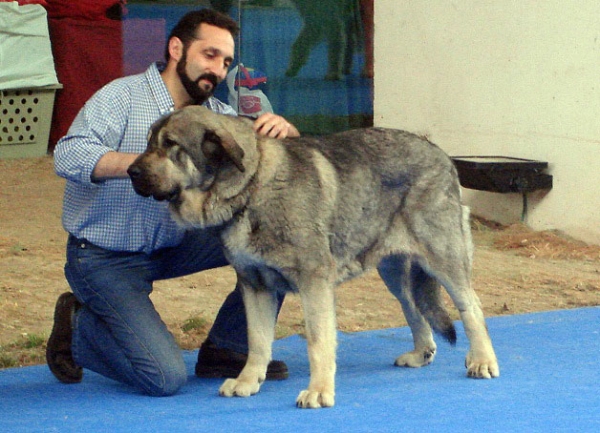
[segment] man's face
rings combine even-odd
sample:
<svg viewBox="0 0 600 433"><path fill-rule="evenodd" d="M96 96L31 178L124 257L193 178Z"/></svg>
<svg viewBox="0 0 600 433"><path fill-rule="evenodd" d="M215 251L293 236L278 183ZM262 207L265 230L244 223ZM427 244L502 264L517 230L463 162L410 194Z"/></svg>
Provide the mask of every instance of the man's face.
<svg viewBox="0 0 600 433"><path fill-rule="evenodd" d="M196 104L201 104L214 93L216 85L225 79L229 67L233 61L234 49L234 39L228 30L202 23L195 39L183 48L183 53L177 64L177 72L183 86Z"/></svg>

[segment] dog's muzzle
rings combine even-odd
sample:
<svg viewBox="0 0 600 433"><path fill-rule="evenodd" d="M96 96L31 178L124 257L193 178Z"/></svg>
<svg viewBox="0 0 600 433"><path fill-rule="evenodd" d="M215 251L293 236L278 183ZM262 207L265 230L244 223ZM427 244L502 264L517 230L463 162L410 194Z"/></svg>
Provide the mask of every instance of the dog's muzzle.
<svg viewBox="0 0 600 433"><path fill-rule="evenodd" d="M181 190L179 187L169 191L160 191L154 188L151 182L148 181L146 174L142 168L139 165L133 164L128 168L127 172L131 180L135 192L142 197L148 197L152 196L156 201L167 201L171 202L176 201L179 197Z"/></svg>

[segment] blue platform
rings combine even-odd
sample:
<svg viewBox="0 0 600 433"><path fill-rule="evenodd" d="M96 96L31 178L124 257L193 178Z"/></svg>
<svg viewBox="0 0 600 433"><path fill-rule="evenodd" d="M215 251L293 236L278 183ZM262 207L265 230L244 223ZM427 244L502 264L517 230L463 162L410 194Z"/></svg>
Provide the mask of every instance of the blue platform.
<svg viewBox="0 0 600 433"><path fill-rule="evenodd" d="M598 376L600 347L600 307L490 318L487 322L500 363L501 376L493 381L466 378L464 364L467 344L461 324L457 323L458 343L454 348L440 341L434 364L420 369L399 368L392 365L396 356L411 348L412 338L408 327L339 335L336 407L305 411L294 406L297 393L307 385L309 369L305 341L297 336L275 341L274 356L285 361L290 368L290 379L278 382L265 382L259 394L248 398L225 398L217 395L221 380L201 380L192 375L197 352L188 352L185 356L191 378L179 395L158 399L141 395L126 387L87 371L80 385L59 384L44 365L0 371L0 412L2 431L11 432L226 432L296 432L301 431L388 432L596 432L600 431L600 380Z"/></svg>

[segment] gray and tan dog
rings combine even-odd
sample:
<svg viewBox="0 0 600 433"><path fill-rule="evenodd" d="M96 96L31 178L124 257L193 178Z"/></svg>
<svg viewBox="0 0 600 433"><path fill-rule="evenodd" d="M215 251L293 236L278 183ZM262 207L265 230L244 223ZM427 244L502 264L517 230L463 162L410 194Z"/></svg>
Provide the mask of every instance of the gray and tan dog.
<svg viewBox="0 0 600 433"><path fill-rule="evenodd" d="M258 392L270 361L276 318L275 291L299 292L304 310L310 369L310 384L297 397L297 406L310 408L334 406L336 333L334 287L376 266L384 282L400 302L413 335L414 349L396 358L395 365L417 367L432 363L436 352L432 329L454 344L456 335L452 321L444 307L441 288L445 288L459 311L471 347L466 356L467 376L478 378L499 377L499 368L478 298L470 284L472 249L468 209L461 205L457 173L450 158L432 143L407 132L378 128L353 130L324 137L280 140L256 136L250 124L244 119L215 114L197 105L177 111L153 125L147 149L129 169L135 190L141 195L169 201L173 216L187 227L223 226L222 237L227 257L236 271L243 291L248 324L249 352L247 364L236 379L227 379L219 390L222 396L248 396Z"/></svg>

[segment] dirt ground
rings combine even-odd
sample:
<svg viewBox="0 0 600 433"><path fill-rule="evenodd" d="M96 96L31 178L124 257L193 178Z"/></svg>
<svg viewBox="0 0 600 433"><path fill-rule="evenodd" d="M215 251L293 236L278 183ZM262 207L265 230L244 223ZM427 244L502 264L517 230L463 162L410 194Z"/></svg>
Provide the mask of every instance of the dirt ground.
<svg viewBox="0 0 600 433"><path fill-rule="evenodd" d="M54 305L58 295L69 289L63 275L65 234L60 223L61 204L64 181L54 175L51 156L18 160L0 160L0 368L14 367L42 363L46 340L51 329ZM472 223L476 249L474 267L474 286L481 299L486 316L504 315L600 305L600 246L585 245L554 232L533 232L521 225L502 227L477 219ZM175 335L183 348L196 349L203 340L222 302L234 285L234 274L230 268L222 268L178 279L157 283L152 298L164 320ZM350 332L381 328L406 326L399 305L386 289L375 271L338 288L337 306L339 330ZM301 307L297 296L288 296L278 319L277 338L303 332Z"/></svg>

